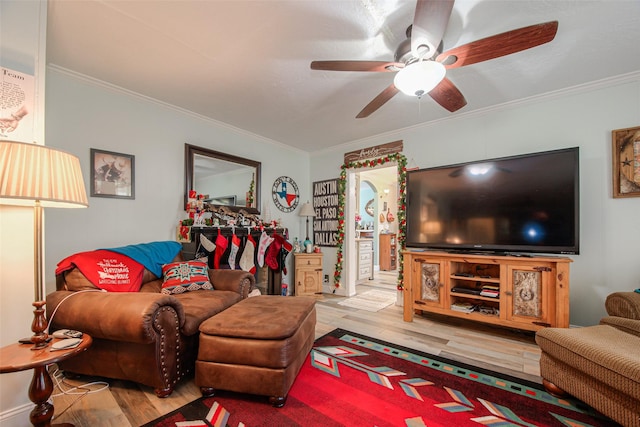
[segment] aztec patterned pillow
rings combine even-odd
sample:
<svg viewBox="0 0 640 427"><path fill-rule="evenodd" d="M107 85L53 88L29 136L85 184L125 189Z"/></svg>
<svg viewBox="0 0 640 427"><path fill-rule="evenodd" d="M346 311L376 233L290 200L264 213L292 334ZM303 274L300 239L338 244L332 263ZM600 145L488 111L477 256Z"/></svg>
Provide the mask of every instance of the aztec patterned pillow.
<svg viewBox="0 0 640 427"><path fill-rule="evenodd" d="M163 283L161 292L164 294L179 294L191 291L200 290L213 290L213 287L209 280L207 263L200 261L189 261L185 262L175 262L166 264L162 267L163 277Z"/></svg>

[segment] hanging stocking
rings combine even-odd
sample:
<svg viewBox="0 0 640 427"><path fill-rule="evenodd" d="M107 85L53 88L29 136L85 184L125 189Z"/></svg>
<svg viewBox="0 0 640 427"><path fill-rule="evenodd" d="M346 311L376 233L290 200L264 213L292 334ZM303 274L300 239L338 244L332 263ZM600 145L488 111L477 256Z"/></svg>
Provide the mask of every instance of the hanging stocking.
<svg viewBox="0 0 640 427"><path fill-rule="evenodd" d="M205 262L209 265L210 256L214 253L215 249L215 244L210 240L203 234L200 234L199 239L199 245L196 251L195 259Z"/></svg>
<svg viewBox="0 0 640 427"><path fill-rule="evenodd" d="M264 267L264 262L266 251L269 245L273 242L274 238L267 235L268 234L263 230L259 241L257 258L259 267Z"/></svg>
<svg viewBox="0 0 640 427"><path fill-rule="evenodd" d="M256 269L254 262L255 252L255 241L249 232L249 234L239 263L241 270L249 272L255 275Z"/></svg>
<svg viewBox="0 0 640 427"><path fill-rule="evenodd" d="M280 268L278 260L284 239L283 237L276 233L274 233L272 242L269 246L266 255L265 261L268 267L277 272Z"/></svg>
<svg viewBox="0 0 640 427"><path fill-rule="evenodd" d="M226 238L222 236L218 228L218 235L215 242L216 249L214 255L214 268L219 270L220 266L220 261L222 257L228 246L228 242Z"/></svg>
<svg viewBox="0 0 640 427"><path fill-rule="evenodd" d="M231 248L228 260L228 264L233 271L236 267L236 257L240 247L241 242L237 235L235 233L232 235L231 242Z"/></svg>
<svg viewBox="0 0 640 427"><path fill-rule="evenodd" d="M210 240L203 234L200 234L200 242L203 248L210 253L213 253L216 247L214 243Z"/></svg>
<svg viewBox="0 0 640 427"><path fill-rule="evenodd" d="M280 236L282 240L282 249L288 252L290 252L293 250L293 246L292 243L287 240L284 236Z"/></svg>
<svg viewBox="0 0 640 427"><path fill-rule="evenodd" d="M293 246L290 242L283 238L282 248L280 252L280 265L282 270L285 275L287 274L286 261L288 254L292 251L293 247Z"/></svg>

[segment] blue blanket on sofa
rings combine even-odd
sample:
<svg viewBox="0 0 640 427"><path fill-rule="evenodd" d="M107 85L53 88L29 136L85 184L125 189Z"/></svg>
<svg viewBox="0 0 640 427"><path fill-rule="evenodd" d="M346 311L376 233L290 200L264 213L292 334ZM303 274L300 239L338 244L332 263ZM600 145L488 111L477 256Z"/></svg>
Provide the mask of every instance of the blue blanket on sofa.
<svg viewBox="0 0 640 427"><path fill-rule="evenodd" d="M171 262L182 249L182 245L174 241L159 241L155 242L129 245L115 248L105 248L103 249L122 254L132 259L141 264L158 278L162 278L162 266L167 263Z"/></svg>

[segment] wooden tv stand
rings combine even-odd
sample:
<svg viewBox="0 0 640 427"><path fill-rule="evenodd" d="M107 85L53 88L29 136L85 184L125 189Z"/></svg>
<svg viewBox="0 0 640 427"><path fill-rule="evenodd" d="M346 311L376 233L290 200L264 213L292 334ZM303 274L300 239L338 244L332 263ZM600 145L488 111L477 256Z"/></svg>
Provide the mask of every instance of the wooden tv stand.
<svg viewBox="0 0 640 427"><path fill-rule="evenodd" d="M466 254L426 251L410 251L404 251L404 321L411 322L415 312L430 312L519 329L533 331L548 327L569 327L569 266L572 260L564 257L536 256L509 256Z"/></svg>

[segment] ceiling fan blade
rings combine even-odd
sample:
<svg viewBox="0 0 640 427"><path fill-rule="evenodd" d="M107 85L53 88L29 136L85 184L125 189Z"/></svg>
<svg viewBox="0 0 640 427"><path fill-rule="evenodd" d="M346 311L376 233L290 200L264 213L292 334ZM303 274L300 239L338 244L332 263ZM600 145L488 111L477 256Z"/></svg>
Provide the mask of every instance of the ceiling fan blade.
<svg viewBox="0 0 640 427"><path fill-rule="evenodd" d="M311 61L311 69L315 70L338 71L351 71L374 72L395 72L405 67L404 63L381 61L363 61L341 60L331 60L329 61Z"/></svg>
<svg viewBox="0 0 640 427"><path fill-rule="evenodd" d="M399 92L399 90L392 83L378 95L366 106L363 109L355 118L365 118L367 117L378 109Z"/></svg>
<svg viewBox="0 0 640 427"><path fill-rule="evenodd" d="M415 11L413 23L411 31L411 49L415 57L423 57L427 59L434 56L441 41L449 21L451 13L453 8L454 0L418 0Z"/></svg>
<svg viewBox="0 0 640 427"><path fill-rule="evenodd" d="M439 104L450 112L454 112L464 107L467 103L465 98L459 90L450 80L445 77L436 87L429 92L429 96Z"/></svg>
<svg viewBox="0 0 640 427"><path fill-rule="evenodd" d="M558 25L558 21L552 21L544 23L529 26L499 34L475 41L452 49L442 53L435 59L439 62L443 63L447 69L460 67L496 58L518 52L547 43L553 40L557 32Z"/></svg>

